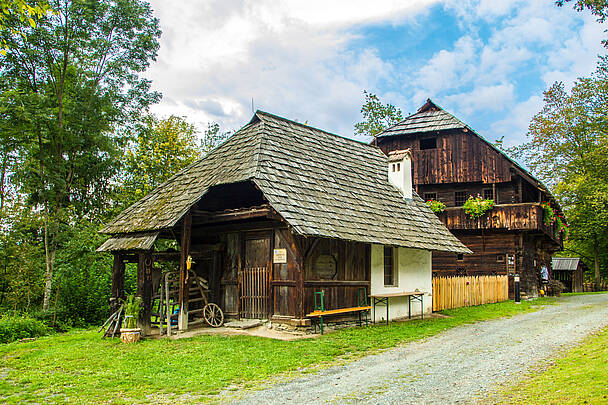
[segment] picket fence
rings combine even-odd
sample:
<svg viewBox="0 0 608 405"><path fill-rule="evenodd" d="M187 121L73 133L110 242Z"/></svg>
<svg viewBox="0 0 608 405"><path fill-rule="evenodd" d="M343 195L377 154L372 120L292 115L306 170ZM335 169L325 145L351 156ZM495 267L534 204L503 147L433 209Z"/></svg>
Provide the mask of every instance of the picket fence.
<svg viewBox="0 0 608 405"><path fill-rule="evenodd" d="M504 275L502 276L465 276L443 277L435 277L432 279L433 289L433 311L438 311L467 306L472 306L499 302L508 300L508 276Z"/></svg>

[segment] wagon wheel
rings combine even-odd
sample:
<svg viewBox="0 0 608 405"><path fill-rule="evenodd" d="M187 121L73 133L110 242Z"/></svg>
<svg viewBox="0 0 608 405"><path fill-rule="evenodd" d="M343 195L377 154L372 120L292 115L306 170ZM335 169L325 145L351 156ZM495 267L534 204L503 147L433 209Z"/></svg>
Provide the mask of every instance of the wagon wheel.
<svg viewBox="0 0 608 405"><path fill-rule="evenodd" d="M206 322L212 327L219 327L223 325L224 320L224 316L222 311L220 307L214 303L208 303L203 310L203 315Z"/></svg>

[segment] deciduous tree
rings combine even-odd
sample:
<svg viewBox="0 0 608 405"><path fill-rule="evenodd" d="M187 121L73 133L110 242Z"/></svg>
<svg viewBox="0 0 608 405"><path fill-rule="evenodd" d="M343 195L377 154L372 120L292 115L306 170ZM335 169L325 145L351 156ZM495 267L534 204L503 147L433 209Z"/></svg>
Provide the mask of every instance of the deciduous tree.
<svg viewBox="0 0 608 405"><path fill-rule="evenodd" d="M591 77L578 79L570 92L566 91L562 83L555 83L545 94L545 106L533 119L530 125L528 136L528 142L515 149L516 156L524 160L539 178L550 185L565 211L570 224L569 246L576 246L577 252L586 254L593 261L596 284L600 281L600 267L606 267L607 262L602 262L603 253L608 247L608 58L600 58L597 69Z"/></svg>
<svg viewBox="0 0 608 405"><path fill-rule="evenodd" d="M381 101L375 94L364 91L365 98L365 102L361 109L363 120L355 125L355 134L374 137L385 129L402 121L403 119L402 111L390 103L384 104Z"/></svg>
<svg viewBox="0 0 608 405"><path fill-rule="evenodd" d="M139 76L156 56L160 29L148 3L140 0L56 0L51 4L56 13L41 16L36 24L26 29L25 36L11 35L5 30L0 34L7 44L6 54L0 57L1 80L0 118L11 132L4 135L18 146L17 159L11 170L19 192L26 195L30 208L44 214L43 236L46 265L46 276L43 309L49 308L55 253L61 241L62 227L73 225L72 217L94 216L104 209L111 178L116 174L122 140L116 128L127 126L149 105L160 96L150 91L150 83ZM7 19L8 24L18 24L14 19Z"/></svg>

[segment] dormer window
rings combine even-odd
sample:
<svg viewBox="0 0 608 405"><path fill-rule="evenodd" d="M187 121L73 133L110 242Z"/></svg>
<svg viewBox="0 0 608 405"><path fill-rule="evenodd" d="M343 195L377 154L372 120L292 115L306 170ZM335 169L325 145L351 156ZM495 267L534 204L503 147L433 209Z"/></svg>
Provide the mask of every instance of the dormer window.
<svg viewBox="0 0 608 405"><path fill-rule="evenodd" d="M420 150L436 149L437 145L437 138L433 137L434 138L430 138L420 139Z"/></svg>

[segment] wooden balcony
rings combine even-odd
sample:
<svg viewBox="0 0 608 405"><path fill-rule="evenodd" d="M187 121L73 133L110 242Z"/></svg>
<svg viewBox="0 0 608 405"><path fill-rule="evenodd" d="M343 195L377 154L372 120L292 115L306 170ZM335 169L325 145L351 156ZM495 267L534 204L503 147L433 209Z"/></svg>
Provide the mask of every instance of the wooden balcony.
<svg viewBox="0 0 608 405"><path fill-rule="evenodd" d="M561 244L560 236L556 231L556 225L545 225L543 218L543 210L539 203L520 203L518 204L507 204L495 205L493 209L485 215L478 219L471 219L465 212L464 208L460 207L450 207L438 215L439 219L451 230L503 229L510 230L537 231L545 234L558 244Z"/></svg>

